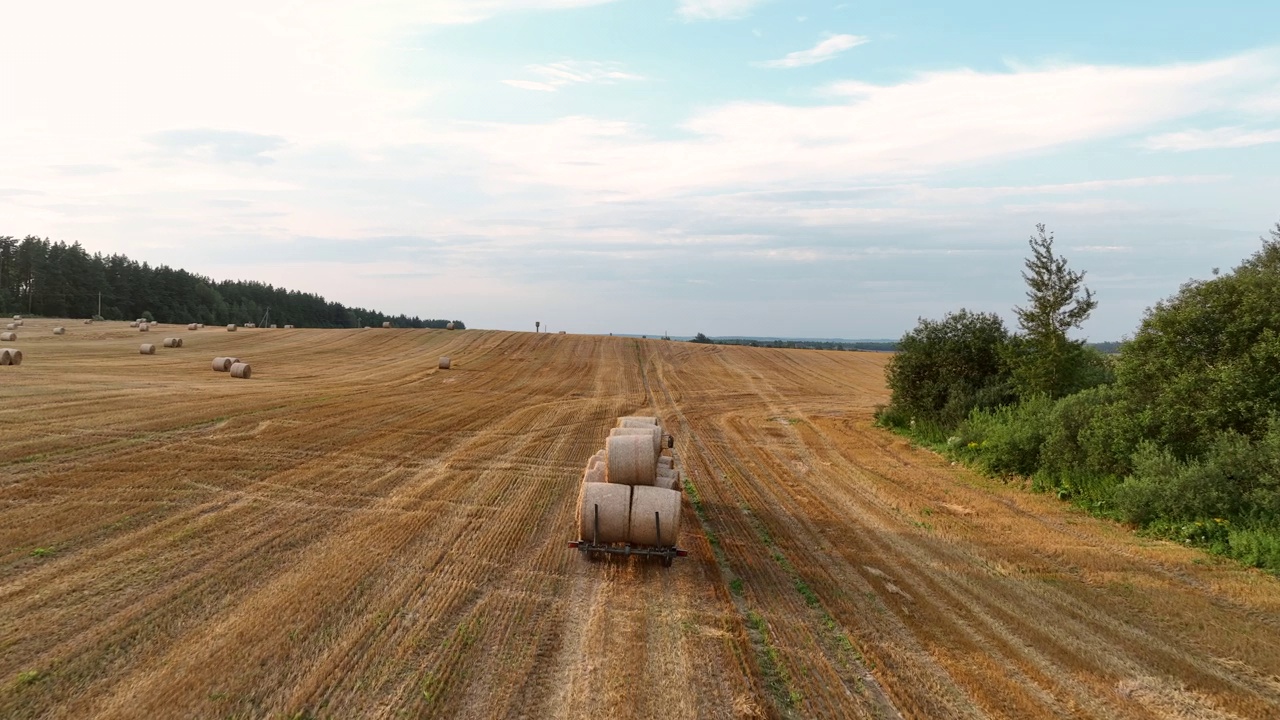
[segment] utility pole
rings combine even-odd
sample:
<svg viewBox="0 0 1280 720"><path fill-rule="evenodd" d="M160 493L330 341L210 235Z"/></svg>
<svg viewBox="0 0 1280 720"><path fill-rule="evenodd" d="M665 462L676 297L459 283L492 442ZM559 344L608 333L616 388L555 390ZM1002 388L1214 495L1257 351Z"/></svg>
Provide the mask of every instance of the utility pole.
<svg viewBox="0 0 1280 720"><path fill-rule="evenodd" d="M541 325L540 321L535 321L535 330L536 332L540 332L540 325Z"/></svg>

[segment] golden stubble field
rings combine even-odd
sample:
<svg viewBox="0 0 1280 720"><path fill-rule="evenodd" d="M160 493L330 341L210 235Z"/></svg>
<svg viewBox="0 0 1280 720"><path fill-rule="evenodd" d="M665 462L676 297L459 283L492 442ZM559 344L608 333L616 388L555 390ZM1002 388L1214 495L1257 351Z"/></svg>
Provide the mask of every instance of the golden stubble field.
<svg viewBox="0 0 1280 720"><path fill-rule="evenodd" d="M480 331L155 329L143 335L121 323L30 320L18 331L25 364L0 370L0 718L476 718L901 717L1267 718L1280 716L1280 581L1194 551L1141 538L1051 501L985 480L870 426L873 406L884 401L883 355L705 346L656 340ZM677 436L675 452L689 483L680 543L692 552L670 569L630 562L587 563L568 548L582 466L621 414L657 414ZM211 372L211 357L232 354L253 363L252 381ZM136 346L176 334L186 346L141 357ZM454 370L437 370L440 355L453 357Z"/></svg>

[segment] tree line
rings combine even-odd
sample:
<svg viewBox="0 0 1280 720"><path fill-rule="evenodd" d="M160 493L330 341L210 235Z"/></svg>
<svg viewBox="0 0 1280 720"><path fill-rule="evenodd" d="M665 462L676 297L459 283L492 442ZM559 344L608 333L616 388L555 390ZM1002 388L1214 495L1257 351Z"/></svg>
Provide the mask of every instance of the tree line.
<svg viewBox="0 0 1280 720"><path fill-rule="evenodd" d="M271 323L318 328L354 327L392 322L396 327L445 328L449 320L392 315L330 301L321 296L252 281L218 281L180 269L134 261L122 254L90 254L78 243L69 244L28 236L20 240L10 236L0 236L0 317L19 313L39 316L123 320L141 318L166 323L244 324L261 322L269 309ZM453 320L457 329L465 327L461 321Z"/></svg>
<svg viewBox="0 0 1280 720"><path fill-rule="evenodd" d="M1054 493L1096 514L1127 522L1149 534L1201 546L1256 566L1280 572L1280 222L1256 251L1231 272L1185 283L1176 294L1149 307L1137 331L1110 356L1069 337L1098 305L1084 278L1053 251L1053 236L1039 225L1026 264L1027 304L1014 309L1020 328L1010 333L999 316L960 309L939 320L924 319L902 338L886 373L892 401L877 412L878 421L994 476L1029 479L1031 488Z"/></svg>

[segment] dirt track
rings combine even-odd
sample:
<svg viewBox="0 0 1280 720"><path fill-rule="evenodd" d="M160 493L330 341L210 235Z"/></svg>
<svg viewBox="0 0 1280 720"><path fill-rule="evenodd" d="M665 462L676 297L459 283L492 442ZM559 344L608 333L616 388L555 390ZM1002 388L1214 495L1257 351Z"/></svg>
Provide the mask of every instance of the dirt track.
<svg viewBox="0 0 1280 720"><path fill-rule="evenodd" d="M882 355L713 347L650 340L469 331L154 330L145 336L118 323L72 324L57 338L51 321L30 321L18 332L27 362L0 374L0 717L511 717L515 718L788 717L1084 717L1259 718L1280 716L1280 582L1177 546L1140 539L1050 500L985 481L870 426L871 409L884 399ZM692 553L670 570L631 562L588 564L567 548L581 468L619 414L656 413L678 434L676 452L691 483L681 541ZM211 357L229 352L253 362L254 380L238 381L208 369ZM140 357L136 344L183 336L185 348ZM452 356L454 370L436 370L439 355Z"/></svg>

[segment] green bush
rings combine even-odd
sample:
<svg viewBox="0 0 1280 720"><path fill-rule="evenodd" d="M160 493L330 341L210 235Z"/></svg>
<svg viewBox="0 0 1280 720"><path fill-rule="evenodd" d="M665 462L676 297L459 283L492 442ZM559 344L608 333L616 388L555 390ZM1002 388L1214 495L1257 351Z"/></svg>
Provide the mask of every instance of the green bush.
<svg viewBox="0 0 1280 720"><path fill-rule="evenodd" d="M996 475L1022 475L1030 477L1039 469L1041 451L1048 429L1048 422L1054 403L1045 396L1037 396L1015 405L986 410L975 409L958 430L957 454L987 472Z"/></svg>

